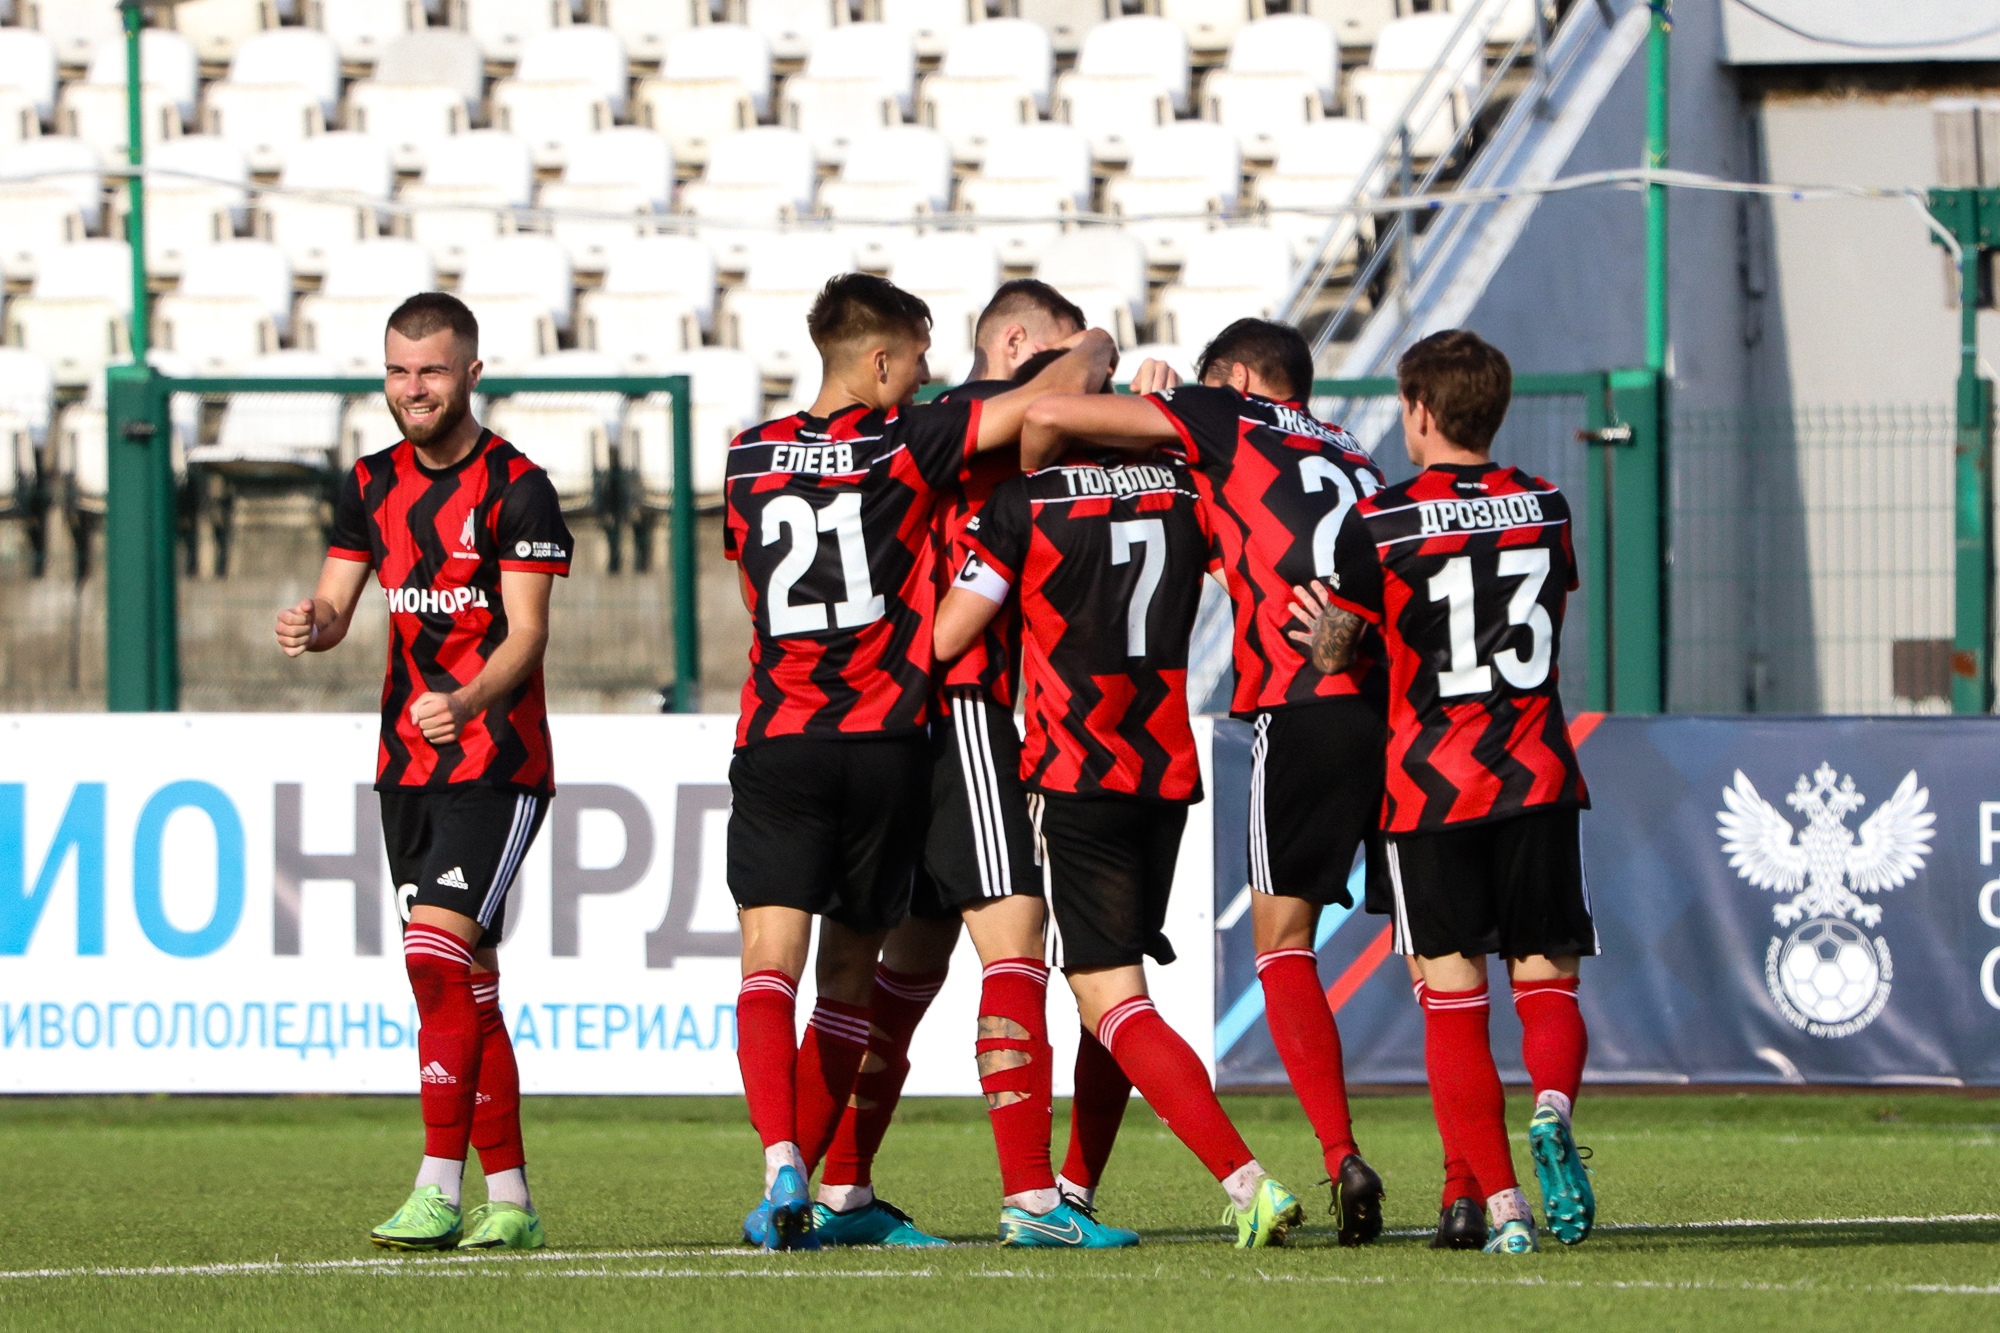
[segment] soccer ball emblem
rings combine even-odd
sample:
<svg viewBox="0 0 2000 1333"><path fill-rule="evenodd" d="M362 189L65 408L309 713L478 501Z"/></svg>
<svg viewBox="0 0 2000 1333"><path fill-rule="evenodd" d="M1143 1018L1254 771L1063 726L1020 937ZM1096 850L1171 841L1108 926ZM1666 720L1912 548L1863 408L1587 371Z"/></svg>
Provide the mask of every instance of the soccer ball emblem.
<svg viewBox="0 0 2000 1333"><path fill-rule="evenodd" d="M1860 1014L1874 998L1882 980L1880 964L1873 944L1861 930L1843 919L1821 918L1809 920L1793 931L1781 947L1775 972L1786 997L1805 1017L1823 1024L1841 1024Z"/></svg>

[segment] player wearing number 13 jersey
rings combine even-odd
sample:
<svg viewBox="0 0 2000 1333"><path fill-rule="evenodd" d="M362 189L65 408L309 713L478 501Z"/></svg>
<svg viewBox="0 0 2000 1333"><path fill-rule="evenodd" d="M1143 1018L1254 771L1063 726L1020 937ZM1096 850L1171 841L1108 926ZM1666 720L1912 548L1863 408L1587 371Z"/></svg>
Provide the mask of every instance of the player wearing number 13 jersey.
<svg viewBox="0 0 2000 1333"><path fill-rule="evenodd" d="M879 946L907 910L913 865L921 849L930 767L925 731L931 698L934 506L971 456L1017 439L1026 407L1041 393L1078 390L1106 375L1113 355L1109 336L1093 331L1034 382L989 400L912 407L915 390L928 378L929 312L925 303L879 278L850 273L830 280L814 303L807 326L824 362L820 391L806 411L746 431L731 447L726 480L725 554L737 563L754 634L730 781L732 796L726 876L740 911L744 977L737 1007L738 1050L750 1116L765 1148L765 1197L745 1220L744 1239L776 1250L816 1245L805 1181L831 1142L869 1041L869 1007ZM794 998L810 948L813 916L819 916L818 1000L802 1047L794 1037Z"/></svg>
<svg viewBox="0 0 2000 1333"><path fill-rule="evenodd" d="M1397 945L1415 961L1426 1018L1427 1061L1446 1155L1468 1164L1486 1200L1491 1249L1514 1253L1536 1248L1535 1230L1515 1177L1487 1029L1486 955L1498 953L1508 962L1537 1109L1528 1134L1551 1229L1565 1244L1580 1242L1590 1229L1595 1204L1568 1127L1588 1043L1576 999L1578 957L1598 952L1578 842L1578 811L1589 803L1556 685L1566 593L1578 586L1567 501L1552 485L1489 457L1511 393L1511 370L1503 354L1466 330L1450 330L1424 338L1398 364L1405 444L1419 476L1358 502L1338 533L1331 606L1315 618L1315 661L1338 670L1364 622L1380 625L1389 660L1391 738L1382 822Z"/></svg>

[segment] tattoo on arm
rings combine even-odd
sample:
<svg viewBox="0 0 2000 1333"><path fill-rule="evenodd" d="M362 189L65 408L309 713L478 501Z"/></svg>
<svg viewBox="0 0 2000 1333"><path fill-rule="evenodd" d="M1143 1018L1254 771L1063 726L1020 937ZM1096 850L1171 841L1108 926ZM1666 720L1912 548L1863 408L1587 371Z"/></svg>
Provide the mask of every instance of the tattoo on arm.
<svg viewBox="0 0 2000 1333"><path fill-rule="evenodd" d="M1311 656L1314 666L1324 674L1335 674L1345 670L1352 660L1355 647L1365 627L1365 621L1358 615L1329 603L1322 611L1314 627L1311 645Z"/></svg>

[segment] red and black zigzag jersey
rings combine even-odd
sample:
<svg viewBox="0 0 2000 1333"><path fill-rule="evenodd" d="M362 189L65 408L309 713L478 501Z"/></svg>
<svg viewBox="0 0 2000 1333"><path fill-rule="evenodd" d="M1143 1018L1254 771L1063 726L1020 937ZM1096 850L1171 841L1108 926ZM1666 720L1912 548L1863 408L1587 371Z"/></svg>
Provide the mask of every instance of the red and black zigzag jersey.
<svg viewBox="0 0 2000 1333"><path fill-rule="evenodd" d="M508 442L485 430L473 450L459 463L438 472L422 466L408 441L360 459L344 480L336 506L330 556L372 565L390 608L388 664L382 699L377 788L435 788L467 783L516 787L544 794L554 791L543 673L539 667L514 691L462 727L459 742L434 747L409 718L409 707L422 692L450 692L472 681L509 633L500 587L503 571L568 575L573 546L555 490L543 470Z"/></svg>
<svg viewBox="0 0 2000 1333"><path fill-rule="evenodd" d="M1018 599L1009 597L969 651L947 663L940 664L933 678L937 691L965 688L978 689L1000 707L1012 710L1020 668L1021 619ZM936 527L940 553L952 552L969 521L978 514L999 484L1020 474L1018 447L1006 447L972 457L967 463L956 489L939 506ZM1019 387L1010 380L977 380L951 388L932 401L943 402L983 400ZM940 578L948 582L953 572L949 555L939 561Z"/></svg>
<svg viewBox="0 0 2000 1333"><path fill-rule="evenodd" d="M1201 782L1185 690L1188 643L1200 599L1200 581L1212 560L1211 534L1188 471L1170 457L1142 463L1120 455L1101 455L1015 478L1000 486L962 537L956 584L997 601L1017 587L1023 621L1023 688L1027 724L1021 776L1028 787L1047 793L1189 802L1201 800Z"/></svg>
<svg viewBox="0 0 2000 1333"><path fill-rule="evenodd" d="M1383 485L1382 473L1348 432L1310 417L1302 404L1278 402L1222 387L1183 385L1150 396L1179 435L1214 528L1233 605L1235 685L1231 708L1234 716L1367 692L1380 699L1379 644L1371 633L1349 669L1330 676L1315 670L1289 634L1291 589L1333 574L1334 540L1349 509Z"/></svg>
<svg viewBox="0 0 2000 1333"><path fill-rule="evenodd" d="M1587 789L1568 734L1556 671L1567 592L1578 586L1567 501L1551 484L1515 468L1487 465L1439 465L1357 503L1337 538L1335 601L1381 626L1389 662L1389 748L1382 828L1391 833L1427 831L1509 817L1537 808L1588 805Z"/></svg>
<svg viewBox="0 0 2000 1333"><path fill-rule="evenodd" d="M755 633L740 707L737 746L782 736L848 737L917 731L927 722L932 662L932 626L937 594L933 526L936 498L955 481L977 442L979 403L970 402L872 410L857 404L823 419L801 414L760 425L740 435L731 446L726 477L725 555L741 565Z"/></svg>

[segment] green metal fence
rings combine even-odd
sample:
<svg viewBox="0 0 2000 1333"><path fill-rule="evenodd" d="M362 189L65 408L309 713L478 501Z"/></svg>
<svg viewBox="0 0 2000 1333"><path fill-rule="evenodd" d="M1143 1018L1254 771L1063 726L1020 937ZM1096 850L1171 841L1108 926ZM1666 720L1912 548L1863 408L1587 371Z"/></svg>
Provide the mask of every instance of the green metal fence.
<svg viewBox="0 0 2000 1333"><path fill-rule="evenodd" d="M365 650L371 626L358 622L359 650L320 671L287 670L269 649L267 620L278 607L308 594L317 575L338 467L327 450L304 450L296 460L250 448L235 455L213 448L220 408L249 413L253 446L260 430L281 447L289 433L288 416L337 411L346 400L380 400L380 380L355 378L177 378L112 372L106 429L110 491L106 530L105 695L114 711L177 709L185 690L200 707L252 707L267 689L271 706L353 705L358 681L380 667ZM693 455L691 384L687 377L491 377L478 390L489 405L516 399L545 408L616 404L606 414L631 437L636 412L648 406L670 436L670 477L645 477L616 425L606 426L604 457L589 466L590 479L576 506L605 536L608 573L621 570L621 539L630 536L636 569L629 577L572 577L552 609L552 632L563 643L563 666L549 678L552 694L643 697L655 693L678 712L702 707L697 498ZM305 511L255 550L236 551L232 516L241 502L286 498ZM666 579L644 574L654 526L665 528ZM196 434L184 476L176 478L172 446L177 418L184 436ZM186 579L206 551L212 578ZM535 439L516 441L533 458Z"/></svg>
<svg viewBox="0 0 2000 1333"><path fill-rule="evenodd" d="M1950 711L1954 618L1953 490L1954 409L1943 404L1680 412L1673 417L1671 707L1678 712L1897 713Z"/></svg>

